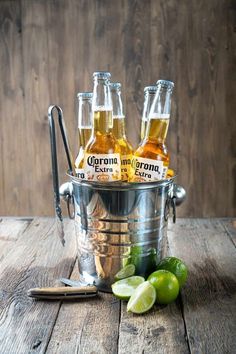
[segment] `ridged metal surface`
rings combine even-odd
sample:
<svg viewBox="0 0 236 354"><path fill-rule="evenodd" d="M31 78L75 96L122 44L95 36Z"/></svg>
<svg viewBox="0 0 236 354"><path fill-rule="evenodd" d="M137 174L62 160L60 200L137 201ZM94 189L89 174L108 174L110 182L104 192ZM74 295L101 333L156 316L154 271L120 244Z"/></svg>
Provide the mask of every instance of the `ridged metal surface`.
<svg viewBox="0 0 236 354"><path fill-rule="evenodd" d="M117 184L108 184L102 185L94 183L79 183L75 178L71 178L73 187L73 193L75 204L75 219L76 235L78 251L78 261L81 280L87 283L95 283L101 291L110 291L110 287L114 280L114 275L123 267L127 264L132 263L136 266L136 274L147 275L153 271L166 246L166 240L167 222L170 202L173 192L173 179L152 184L148 183L138 184L127 184L121 187Z"/></svg>

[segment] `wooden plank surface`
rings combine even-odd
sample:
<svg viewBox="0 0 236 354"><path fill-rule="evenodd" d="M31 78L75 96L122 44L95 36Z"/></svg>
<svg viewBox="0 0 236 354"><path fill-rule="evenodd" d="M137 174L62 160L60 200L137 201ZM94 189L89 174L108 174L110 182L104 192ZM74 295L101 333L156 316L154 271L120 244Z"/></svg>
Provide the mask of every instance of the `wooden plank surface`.
<svg viewBox="0 0 236 354"><path fill-rule="evenodd" d="M0 83L0 156L1 160L0 177L0 215L8 215L9 213L17 215L20 209L29 209L27 188L28 174L22 175L22 169L28 171L27 166L24 124L24 86L22 50L21 6L19 1L0 1Z"/></svg>
<svg viewBox="0 0 236 354"><path fill-rule="evenodd" d="M230 238L236 247L236 220L234 219L221 219L221 223L225 226L224 227Z"/></svg>
<svg viewBox="0 0 236 354"><path fill-rule="evenodd" d="M138 354L145 353L156 353L164 354L168 353L185 354L189 353L188 344L185 337L185 332L184 323L181 312L181 308L175 303L168 306L160 307L156 306L149 312L143 316L127 313L125 302L123 303L121 309L121 315L119 337L119 343L118 352L122 354L129 353L129 352Z"/></svg>
<svg viewBox="0 0 236 354"><path fill-rule="evenodd" d="M49 89L48 47L47 34L47 29L46 2L42 0L37 1L33 1L21 0L22 26L22 50L24 69L24 82L25 98L24 102L25 110L25 121L27 122L24 127L25 131L25 146L27 146L25 153L28 159L27 170L28 180L24 190L25 194L29 196L30 200L30 215L39 215L37 208L44 210L48 208L52 209L52 202L53 198L51 193L44 193L44 191L52 191L51 182L50 164L49 135L47 112L47 108L50 102ZM27 208L22 209L23 215L27 215ZM26 166L22 165L22 171ZM36 13L41 15L35 16Z"/></svg>
<svg viewBox="0 0 236 354"><path fill-rule="evenodd" d="M28 225L26 220L12 220L12 227L9 219L5 220L5 228L0 226L0 235L5 235L6 242L14 242L14 246L0 261L0 354L19 353L143 353L197 353L201 354L210 353L234 353L236 349L236 341L234 335L236 328L235 314L236 310L235 292L236 276L236 248L233 240L236 234L234 226L235 219L178 219L176 225L169 224L168 237L170 254L182 258L187 264L189 271L188 282L181 292L180 298L174 303L168 306L156 306L147 314L140 316L126 313L126 303L121 303L110 294L100 294L99 298L68 303L37 301L27 298L26 293L27 289L38 286L55 286L59 284L57 279L62 276L78 279L78 270L75 261L76 252L73 222L65 220L66 247L62 247L55 231L55 221L50 218L36 218Z"/></svg>
<svg viewBox="0 0 236 354"><path fill-rule="evenodd" d="M179 215L192 215L200 217L221 216L235 216L236 199L235 194L235 143L236 125L228 115L229 111L233 112L235 105L234 100L226 102L223 92L228 93L228 89L232 92L231 74L228 67L228 63L233 63L234 58L232 54L235 39L232 33L232 24L230 20L235 24L235 13L229 1L202 1L181 2L181 7L177 1L172 1L175 10L176 20L176 29L179 33L178 37L177 56L179 60L175 62L177 87L176 96L178 108L178 136L179 140L178 153L178 161L179 183L186 187L188 199L181 208ZM224 194L219 191L220 186L224 186ZM233 205L231 211L228 208L229 204ZM185 15L192 13L193 17ZM236 75L232 71L233 79ZM230 12L234 17L229 17Z"/></svg>
<svg viewBox="0 0 236 354"><path fill-rule="evenodd" d="M179 211L179 216L235 216L236 209L235 178L235 158L236 122L234 118L236 86L235 54L235 7L232 0L184 1L129 0L125 1L93 0L48 1L42 0L0 1L0 63L0 118L1 122L0 137L1 158L0 183L0 214L5 215L53 215L51 169L47 115L48 103L59 103L64 110L73 152L77 150L76 117L76 91L92 90L92 73L96 70L111 70L114 80L122 82L124 89L123 94L127 116L127 132L134 145L139 141L140 118L143 101L143 87L161 78L175 80L172 116L167 141L171 155L171 165L178 171L178 181L186 188L188 197ZM65 157L61 146L59 146L60 177L65 175Z"/></svg>
<svg viewBox="0 0 236 354"><path fill-rule="evenodd" d="M37 302L27 297L26 293L29 288L41 286L55 286L59 276L69 277L74 265L76 252L74 232L74 224L68 221L65 222L66 240L66 247L63 248L56 234L54 219L44 218L36 218L30 225L24 233L24 237L20 237L5 258L1 261L0 286L0 350L1 354L18 353L43 353L46 348L60 308L60 302Z"/></svg>
<svg viewBox="0 0 236 354"><path fill-rule="evenodd" d="M70 303L63 303L61 307L48 347L46 353L56 354L73 353L85 354L86 353L105 353L110 354L117 353L117 344L119 336L119 323L120 301L116 299L110 294L100 293L98 298ZM76 264L71 278L76 280L79 276L77 262Z"/></svg>
<svg viewBox="0 0 236 354"><path fill-rule="evenodd" d="M12 248L15 247L15 243L18 239L24 232L31 222L32 219L24 219L4 218L0 218L0 263L3 259Z"/></svg>
<svg viewBox="0 0 236 354"><path fill-rule="evenodd" d="M234 334L236 330L236 250L229 236L221 222L215 219L179 219L177 223L170 228L168 237L170 250L170 254L180 258L184 260L188 266L189 272L189 276L187 284L182 291L182 303L184 316L191 353L236 353L236 340Z"/></svg>

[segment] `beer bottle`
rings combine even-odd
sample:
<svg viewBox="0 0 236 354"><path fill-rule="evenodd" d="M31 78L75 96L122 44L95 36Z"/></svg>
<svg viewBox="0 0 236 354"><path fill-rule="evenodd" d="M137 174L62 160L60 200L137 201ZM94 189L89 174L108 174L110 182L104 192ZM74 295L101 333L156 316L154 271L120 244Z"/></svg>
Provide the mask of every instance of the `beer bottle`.
<svg viewBox="0 0 236 354"><path fill-rule="evenodd" d="M78 155L75 161L75 168L76 176L81 179L84 179L85 177L83 166L84 162L84 151L85 147L89 140L91 136L92 128L92 96L93 96L92 92L84 92L76 94L79 101L78 116L78 133L79 151Z"/></svg>
<svg viewBox="0 0 236 354"><path fill-rule="evenodd" d="M112 98L113 109L112 113L113 123L113 127L112 131L120 146L121 168L121 177L122 181L128 181L130 174L131 165L133 150L131 145L128 141L126 136L125 127L125 116L123 112L123 108L121 96L121 83L110 83L111 92Z"/></svg>
<svg viewBox="0 0 236 354"><path fill-rule="evenodd" d="M166 178L169 164L169 154L165 142L169 124L172 90L173 92L174 83L170 81L162 80L157 81L157 89L154 100L152 104L148 118L148 123L144 140L135 152L133 158L132 163L133 173L131 181L136 182L156 181Z"/></svg>
<svg viewBox="0 0 236 354"><path fill-rule="evenodd" d="M140 135L141 141L144 139L147 125L148 117L149 112L156 92L157 88L156 86L148 86L144 88L144 104L142 116L141 125L141 133Z"/></svg>
<svg viewBox="0 0 236 354"><path fill-rule="evenodd" d="M121 179L120 150L120 147L112 132L113 123L112 116L112 104L110 88L110 73L106 72L96 72L93 74L94 82L93 97L92 101L93 123L92 136L85 148L85 152L84 167L87 180L104 181L113 181Z"/></svg>

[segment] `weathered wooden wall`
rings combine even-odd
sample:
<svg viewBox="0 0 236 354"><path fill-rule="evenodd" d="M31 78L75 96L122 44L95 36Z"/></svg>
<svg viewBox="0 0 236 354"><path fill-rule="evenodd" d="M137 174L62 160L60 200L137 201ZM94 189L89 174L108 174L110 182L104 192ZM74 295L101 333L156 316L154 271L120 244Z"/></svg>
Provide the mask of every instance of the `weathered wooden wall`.
<svg viewBox="0 0 236 354"><path fill-rule="evenodd" d="M115 0L26 0L6 1L0 3L0 147L1 151L0 174L0 215L53 215L53 201L48 129L47 122L47 108L50 103L58 103L63 108L71 141L76 151L76 92L92 89L92 73L96 70L111 70L113 80L121 80L128 122L127 132L132 142L137 144L143 100L143 87L161 78L174 80L176 84L168 143L172 159L172 165L178 172L178 180L187 190L188 198L179 211L178 215L191 216L233 216L236 210L236 98L236 39L235 2L227 0L161 0ZM65 169L64 153L61 147L59 149L62 181Z"/></svg>

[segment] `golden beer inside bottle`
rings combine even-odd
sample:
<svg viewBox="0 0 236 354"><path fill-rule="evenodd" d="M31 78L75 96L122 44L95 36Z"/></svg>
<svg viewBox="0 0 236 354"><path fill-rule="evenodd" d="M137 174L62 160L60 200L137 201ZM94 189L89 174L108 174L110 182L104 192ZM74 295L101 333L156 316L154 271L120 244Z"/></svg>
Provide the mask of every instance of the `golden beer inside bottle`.
<svg viewBox="0 0 236 354"><path fill-rule="evenodd" d="M112 111L107 111L103 110L101 111L94 111L94 125L92 138L89 143L86 147L86 153L107 154L120 153L120 148L118 143L115 137L112 133Z"/></svg>
<svg viewBox="0 0 236 354"><path fill-rule="evenodd" d="M125 117L119 117L113 116L113 127L112 131L119 144L120 148L121 162L121 177L123 181L128 181L130 173L131 163L133 151L133 149L129 142L127 140L125 133Z"/></svg>
<svg viewBox="0 0 236 354"><path fill-rule="evenodd" d="M154 139L159 141L157 142L163 142L165 141L168 130L169 122L169 118L165 119L159 118L150 118L150 121L148 129L148 139Z"/></svg>
<svg viewBox="0 0 236 354"><path fill-rule="evenodd" d="M141 141L144 139L147 126L147 120L144 120L144 118L141 122L141 131L140 135Z"/></svg>
<svg viewBox="0 0 236 354"><path fill-rule="evenodd" d="M84 148L88 142L91 136L92 128L90 127L80 127L78 130L79 141L79 145L83 147Z"/></svg>
<svg viewBox="0 0 236 354"><path fill-rule="evenodd" d="M117 117L113 116L113 133L117 139L122 138L125 132L125 117Z"/></svg>
<svg viewBox="0 0 236 354"><path fill-rule="evenodd" d="M77 169L81 169L83 168L84 158L84 149L88 142L91 136L92 130L92 128L90 127L79 127L78 130L78 135L79 143L80 149L79 147L79 152L75 161L75 168Z"/></svg>
<svg viewBox="0 0 236 354"><path fill-rule="evenodd" d="M103 110L101 111L94 111L94 131L98 133L104 134L109 133L112 128L113 124L112 119L112 111L109 111Z"/></svg>
<svg viewBox="0 0 236 354"><path fill-rule="evenodd" d="M165 169L166 167L166 174L167 176L167 171L169 164L169 154L166 147L165 143L165 139L168 131L169 122L169 118L165 117L164 118L158 117L149 118L147 129L146 137L136 151L135 150L134 156L155 160L162 161ZM140 179L132 175L130 181L139 181Z"/></svg>
<svg viewBox="0 0 236 354"><path fill-rule="evenodd" d="M166 147L164 143L168 130L169 122L169 118L150 118L147 128L147 134L146 138L143 143L136 151L135 156L145 157L146 158L155 159L163 161L164 166L168 167L169 163L169 155Z"/></svg>

